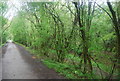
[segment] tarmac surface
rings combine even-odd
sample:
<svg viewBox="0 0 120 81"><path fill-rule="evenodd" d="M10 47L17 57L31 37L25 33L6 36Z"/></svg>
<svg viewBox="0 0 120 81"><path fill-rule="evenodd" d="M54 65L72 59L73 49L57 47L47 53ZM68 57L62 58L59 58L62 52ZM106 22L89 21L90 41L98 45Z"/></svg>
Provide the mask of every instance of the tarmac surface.
<svg viewBox="0 0 120 81"><path fill-rule="evenodd" d="M13 43L8 43L6 50L6 52L4 52L4 54L2 58L2 63L0 59L0 65L1 63L2 64L2 68L2 69L0 68L1 69L0 72L1 73L2 73L2 76L1 75L0 73L0 78L2 77L3 80L4 79L64 79L64 77L60 75L52 69L47 68L42 62L35 62L35 61L29 53L30 52L28 52L21 46L17 45Z"/></svg>

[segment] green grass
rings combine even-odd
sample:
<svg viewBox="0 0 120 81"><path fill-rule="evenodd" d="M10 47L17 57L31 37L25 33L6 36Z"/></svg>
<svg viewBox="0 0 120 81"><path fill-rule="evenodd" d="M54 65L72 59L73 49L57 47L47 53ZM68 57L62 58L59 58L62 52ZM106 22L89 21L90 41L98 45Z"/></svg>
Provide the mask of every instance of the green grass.
<svg viewBox="0 0 120 81"><path fill-rule="evenodd" d="M53 69L57 72L61 73L60 74L65 76L66 78L71 79L80 79L78 78L83 79L85 77L90 78L88 79L92 79L92 78L91 74L84 74L79 70L81 69L75 69L74 65L70 65L65 63L60 63L50 60L43 60L43 62L46 66L47 65L48 68Z"/></svg>
<svg viewBox="0 0 120 81"><path fill-rule="evenodd" d="M48 68L52 69L51 68L55 69L55 71L60 73L60 74L65 76L66 77L71 79L76 78L73 74L70 73L74 70L70 70L73 69L73 66L65 64L60 63L50 60L43 60L43 63L48 66ZM70 67L71 67L71 68L70 69Z"/></svg>
<svg viewBox="0 0 120 81"><path fill-rule="evenodd" d="M41 59L42 56L44 60L42 60L45 65L49 68L54 69L54 70L67 78L72 79L84 78L86 75L87 78L91 78L92 80L92 75L90 74L84 74L79 70L81 69L76 69L75 66L78 65L81 59L77 56L75 56L72 54L66 54L65 58L67 61L63 63L61 63L54 61L49 58L44 58L44 55L42 54L37 50L32 49L28 47L25 47L24 45L17 43L15 44L18 44L24 47L34 55L38 57L41 57L38 59ZM111 66L110 65L106 65L102 63L98 62L97 63L101 69L105 72L109 73L111 69ZM49 49L49 52L52 54L56 53L55 50L51 49ZM102 78L100 76L96 75L94 76L95 80L97 77L97 79ZM97 67L96 63L92 61L92 63L93 67ZM73 65L73 60L76 64L77 65Z"/></svg>
<svg viewBox="0 0 120 81"><path fill-rule="evenodd" d="M111 65L107 65L100 63L96 62L98 63L96 64L95 62L92 62L92 65L95 67L97 67L97 65L98 64L100 68L104 71L109 73L111 69L110 66Z"/></svg>

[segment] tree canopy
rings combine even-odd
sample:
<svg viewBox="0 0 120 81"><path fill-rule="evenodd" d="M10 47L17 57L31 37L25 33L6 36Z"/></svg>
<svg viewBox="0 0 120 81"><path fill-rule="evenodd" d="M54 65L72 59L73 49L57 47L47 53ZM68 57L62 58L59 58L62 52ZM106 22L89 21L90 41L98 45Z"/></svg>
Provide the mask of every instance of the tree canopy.
<svg viewBox="0 0 120 81"><path fill-rule="evenodd" d="M20 10L18 12L16 16L12 19L10 27L5 33L6 33L4 37L3 35L4 40L7 36L9 40L10 39L13 39L13 41L21 44L30 49L32 53L34 53L37 57L41 59L41 58L45 59L44 62L46 64L50 67L57 69L64 75L68 78L96 79L97 78L103 79L107 78L110 79L111 77L118 76L118 69L120 65L118 64L120 52L120 2L113 3L109 2L105 4L98 4L97 2L93 2L81 0L77 2L71 2L73 1L67 2L28 2L24 3ZM0 19L4 20L0 21L3 25L7 24L8 20L3 17L5 16L0 16ZM0 6L0 11L3 8L4 12L6 12L6 5L5 7L1 7ZM56 66L53 64L58 64L58 66L61 65L60 69ZM104 72L109 75L105 75L101 72ZM97 67L97 72L96 70Z"/></svg>

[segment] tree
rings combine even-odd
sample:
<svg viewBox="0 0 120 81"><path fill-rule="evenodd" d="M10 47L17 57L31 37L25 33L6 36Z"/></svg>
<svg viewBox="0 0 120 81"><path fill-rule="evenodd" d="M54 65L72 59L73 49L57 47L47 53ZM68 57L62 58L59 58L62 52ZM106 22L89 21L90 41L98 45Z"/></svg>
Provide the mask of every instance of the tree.
<svg viewBox="0 0 120 81"><path fill-rule="evenodd" d="M78 23L79 30L81 34L81 36L80 36L82 39L82 54L80 55L83 59L83 62L81 59L81 63L84 62L84 73L88 72L87 71L87 64L89 66L91 71L92 71L91 56L89 53L89 50L88 50L90 46L90 40L89 42L90 38L90 34L89 33L91 25L94 12L95 4L91 4L93 3L88 1L88 5L86 5L84 1L80 2L73 2L74 6L75 4L76 12L75 14L74 25L78 26L77 25Z"/></svg>
<svg viewBox="0 0 120 81"><path fill-rule="evenodd" d="M112 20L116 34L117 37L117 57L119 57L120 56L120 29L119 28L120 28L120 24L119 25L120 17L119 17L119 12L116 11L116 12L113 9L112 5L111 4L109 1L107 2L108 7L112 16L111 16L111 20ZM118 58L119 59L119 58Z"/></svg>
<svg viewBox="0 0 120 81"><path fill-rule="evenodd" d="M114 26L115 34L116 32L117 42L117 46L116 44L117 52L116 56L117 60L116 58L117 61L115 62L119 62L120 57L119 59L120 55L120 17L118 9L117 11L114 10L110 2L108 1L110 0L108 0L107 4L110 12L111 14L110 18L111 16L111 20ZM118 5L117 10L119 7ZM119 1L119 3L120 3L120 2ZM113 70L114 72L114 69ZM118 70L119 72L119 69Z"/></svg>
<svg viewBox="0 0 120 81"><path fill-rule="evenodd" d="M6 13L7 9L7 7L6 2L0 2L0 35L1 39L0 37L1 42L1 44L3 40L3 44L6 40L6 34L5 36L4 31L7 29L4 27L7 23L7 19L4 17Z"/></svg>

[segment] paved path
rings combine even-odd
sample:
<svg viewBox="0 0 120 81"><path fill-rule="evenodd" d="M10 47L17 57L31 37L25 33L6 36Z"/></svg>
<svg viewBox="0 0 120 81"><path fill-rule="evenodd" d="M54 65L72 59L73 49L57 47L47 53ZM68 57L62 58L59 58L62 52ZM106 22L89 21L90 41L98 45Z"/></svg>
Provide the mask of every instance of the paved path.
<svg viewBox="0 0 120 81"><path fill-rule="evenodd" d="M3 73L2 78L5 79L62 79L64 78L54 71L55 70L49 69L43 64L42 63L42 62L38 64L38 63L33 60L35 59L32 59L31 55L25 50L24 49L24 48L20 46L16 46L16 45L12 43L8 43L7 51L6 52L3 57L2 62L3 62L2 65L2 75Z"/></svg>

